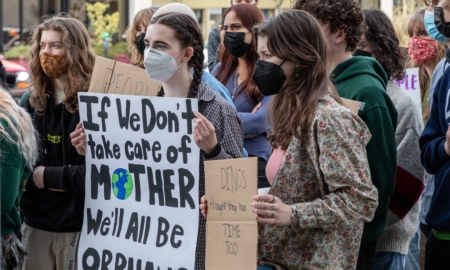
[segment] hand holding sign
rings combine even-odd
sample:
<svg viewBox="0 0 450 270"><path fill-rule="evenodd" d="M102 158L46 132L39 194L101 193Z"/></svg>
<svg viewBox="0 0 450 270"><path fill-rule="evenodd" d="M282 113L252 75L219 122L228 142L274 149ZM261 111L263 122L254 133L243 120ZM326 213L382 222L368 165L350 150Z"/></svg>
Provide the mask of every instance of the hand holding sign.
<svg viewBox="0 0 450 270"><path fill-rule="evenodd" d="M206 153L206 154L210 154L216 146L218 142L216 137L215 128L208 119L198 112L195 112L194 114L196 118L194 118L194 122L197 124L194 129L193 134L194 140L198 147Z"/></svg>
<svg viewBox="0 0 450 270"><path fill-rule="evenodd" d="M291 223L291 219L292 209L290 205L287 205L281 202L280 198L270 194L265 195L257 195L252 198L257 202L252 202L252 211L257 214L256 220L261 223L268 224L283 226L289 226Z"/></svg>
<svg viewBox="0 0 450 270"><path fill-rule="evenodd" d="M76 126L76 130L70 134L71 140L72 145L75 147L79 155L85 155L86 149L86 136L84 132L84 129L81 123L81 122Z"/></svg>
<svg viewBox="0 0 450 270"><path fill-rule="evenodd" d="M200 205L199 205L201 212L205 219L207 218L207 200L205 195L203 196L202 196Z"/></svg>

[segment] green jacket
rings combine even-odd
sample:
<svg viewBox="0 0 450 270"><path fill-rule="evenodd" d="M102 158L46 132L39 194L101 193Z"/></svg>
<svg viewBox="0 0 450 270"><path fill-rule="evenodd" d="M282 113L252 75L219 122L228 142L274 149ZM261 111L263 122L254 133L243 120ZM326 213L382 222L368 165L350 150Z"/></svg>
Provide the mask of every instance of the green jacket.
<svg viewBox="0 0 450 270"><path fill-rule="evenodd" d="M396 159L397 153L396 148L395 132L397 120L397 111L386 91L388 79L381 65L374 59L370 57L354 57L338 65L333 71L331 75L331 79L335 85L341 97L362 102L364 103L364 108L358 114L368 127L372 135L372 137L366 148L372 181L378 190L378 206L375 212L375 216L371 222L365 223L362 239L362 243L366 243L374 241L383 233L387 215L390 198L394 191L396 172Z"/></svg>
<svg viewBox="0 0 450 270"><path fill-rule="evenodd" d="M21 226L21 221L18 208L19 206L20 193L23 191L25 178L26 180L30 172L26 167L25 159L24 159L16 145L5 138L4 139L0 133L0 170L1 192L1 234L4 235L19 231ZM0 119L0 124L4 129L8 134L10 130L8 123L4 119Z"/></svg>

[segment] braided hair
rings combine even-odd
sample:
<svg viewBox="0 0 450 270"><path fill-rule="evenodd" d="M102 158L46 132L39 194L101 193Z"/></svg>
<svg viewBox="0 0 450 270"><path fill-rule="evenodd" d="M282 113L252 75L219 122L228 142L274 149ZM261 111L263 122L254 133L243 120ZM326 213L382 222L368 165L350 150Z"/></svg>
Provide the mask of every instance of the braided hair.
<svg viewBox="0 0 450 270"><path fill-rule="evenodd" d="M1 87L6 90L7 89L7 85L11 85L15 84L16 78L16 76L12 74L8 74L3 66L2 62L0 60L0 87Z"/></svg>
<svg viewBox="0 0 450 270"><path fill-rule="evenodd" d="M175 38L179 41L182 48L192 47L194 51L192 56L187 65L194 70L193 77L187 98L196 98L198 94L200 84L202 80L204 55L203 54L203 38L196 21L191 16L179 13L167 13L156 17L151 20L150 24L155 24L157 23L172 28L175 34ZM158 96L164 96L164 90L162 86L161 89L158 93Z"/></svg>

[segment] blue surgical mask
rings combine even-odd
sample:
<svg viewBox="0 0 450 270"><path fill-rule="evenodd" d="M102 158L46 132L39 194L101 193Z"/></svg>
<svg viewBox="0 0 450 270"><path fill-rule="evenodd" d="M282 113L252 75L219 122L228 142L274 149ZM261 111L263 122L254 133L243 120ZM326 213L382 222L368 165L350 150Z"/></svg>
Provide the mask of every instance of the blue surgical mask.
<svg viewBox="0 0 450 270"><path fill-rule="evenodd" d="M427 32L429 36L435 40L446 43L450 40L449 39L440 33L436 27L435 23L434 14L434 13L435 12L426 10L425 12L424 19L424 24Z"/></svg>

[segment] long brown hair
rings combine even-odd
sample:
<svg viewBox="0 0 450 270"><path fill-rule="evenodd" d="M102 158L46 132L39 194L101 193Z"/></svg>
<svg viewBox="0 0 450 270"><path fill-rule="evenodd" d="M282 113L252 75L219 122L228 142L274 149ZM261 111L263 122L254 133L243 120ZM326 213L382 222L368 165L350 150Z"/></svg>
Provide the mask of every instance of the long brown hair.
<svg viewBox="0 0 450 270"><path fill-rule="evenodd" d="M66 14L59 14L59 15L46 19L35 29L31 38L31 48L30 52L31 56L30 66L31 76L31 85L34 89L30 97L30 103L36 110L39 115L43 115L46 104L46 94L50 95L51 99L55 97L53 82L51 78L46 75L41 66L39 58L41 34L45 30L53 30L62 33L63 39L62 43L64 47L64 56L66 65L68 82L64 90L65 94L64 103L67 110L72 113L78 111L78 101L77 92L84 92L88 90L95 61L95 55L92 49L90 38L85 26L78 20L70 17Z"/></svg>
<svg viewBox="0 0 450 270"><path fill-rule="evenodd" d="M199 87L202 81L204 56L203 51L203 40L201 32L197 23L191 16L180 13L167 13L156 17L151 20L150 24L159 24L164 25L172 29L175 37L180 43L181 48L193 47L194 52L188 63L188 66L193 68L194 72L189 92L187 98L197 98ZM164 91L162 86L158 96L164 96Z"/></svg>
<svg viewBox="0 0 450 270"><path fill-rule="evenodd" d="M336 92L331 89L328 76L330 64L328 45L323 35L321 28L315 18L305 11L291 10L280 14L270 19L265 23L258 27L258 37L267 37L267 47L271 54L283 60L294 62L296 65L293 72L269 106L269 121L272 131L268 138L272 147L280 147L285 150L294 136L300 139L299 125L302 132L306 132L310 127L314 112L320 99L330 93L340 103L341 101Z"/></svg>
<svg viewBox="0 0 450 270"><path fill-rule="evenodd" d="M143 62L144 56L139 53L134 42L136 38L137 29L140 25L142 23L147 27L152 17L156 10L155 8L146 8L139 11L135 16L132 23L126 31L126 39L128 43L128 47L131 54L131 64L140 68L144 68Z"/></svg>
<svg viewBox="0 0 450 270"><path fill-rule="evenodd" d="M414 14L411 17L408 23L407 32L410 37L413 36L414 31L416 30L424 35L428 35L427 34L424 24L424 17L426 8L424 8L419 10ZM424 65L416 64L412 62L411 67L419 67L419 77L420 95L421 101L423 101L428 90L429 90L431 81L431 76L427 72ZM435 57L431 60L434 67L439 63L439 61L445 57L446 49L446 44L437 41L438 47L438 51ZM424 111L422 115L423 120L427 121L430 115L430 105L428 104Z"/></svg>
<svg viewBox="0 0 450 270"><path fill-rule="evenodd" d="M400 48L399 40L392 23L388 16L382 11L378 9L372 8L363 10L364 15L365 33L364 33L367 41L371 46L376 59L381 65L385 71L389 79L402 80L405 75L405 65L406 59L405 55Z"/></svg>
<svg viewBox="0 0 450 270"><path fill-rule="evenodd" d="M242 85L235 95L241 94L244 90L249 100L256 103L262 99L262 95L253 80L252 75L258 58L256 45L256 41L254 38L251 43L251 47L244 56L247 68L246 80L242 82ZM264 16L258 8L253 5L246 3L231 6L225 13L223 19L233 10L236 14L236 15L241 21L245 28L251 30L257 24L264 23ZM221 65L218 72L215 76L221 83L225 85L235 71L238 65L238 58L232 55L223 47L221 49Z"/></svg>

